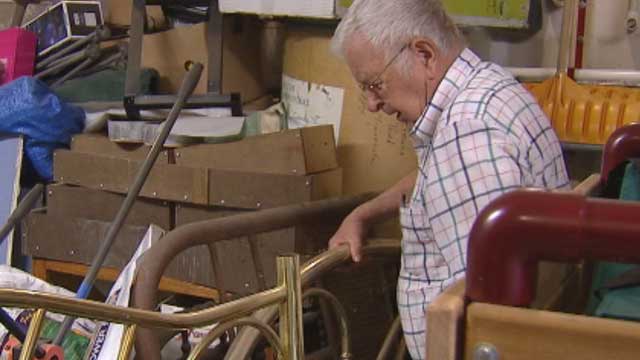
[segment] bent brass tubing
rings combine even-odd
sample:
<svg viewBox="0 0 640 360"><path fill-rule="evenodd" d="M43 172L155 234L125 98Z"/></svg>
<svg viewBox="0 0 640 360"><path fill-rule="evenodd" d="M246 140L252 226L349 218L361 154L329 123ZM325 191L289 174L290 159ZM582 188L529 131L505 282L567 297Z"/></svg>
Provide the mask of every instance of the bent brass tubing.
<svg viewBox="0 0 640 360"><path fill-rule="evenodd" d="M339 265L351 261L350 253L346 246L342 246L322 253L305 263L301 272L302 282L303 289L326 272ZM225 359L232 360L246 357L258 342L259 338L252 329L243 329L239 333L235 340L232 342ZM400 241L397 239L372 239L367 240L367 244L362 248L363 254L371 256L399 256L400 252ZM254 316L266 323L270 323L274 321L277 315L277 307L270 307L261 310Z"/></svg>
<svg viewBox="0 0 640 360"><path fill-rule="evenodd" d="M337 266L351 260L349 249L346 245L321 253L304 264L301 274L303 287L314 281L319 277ZM400 242L396 239L371 239L366 246L363 247L363 254L368 255L375 256L386 255L384 256L396 255L400 256Z"/></svg>
<svg viewBox="0 0 640 360"><path fill-rule="evenodd" d="M202 352L207 349L210 344L231 328L242 326L247 326L255 328L263 334L269 343L275 350L277 353L279 359L283 352L283 348L276 332L268 325L249 317L240 319L221 324L215 328L204 338L201 341L192 351L187 359L188 360L194 360L198 359Z"/></svg>
<svg viewBox="0 0 640 360"><path fill-rule="evenodd" d="M394 339L400 335L401 328L401 324L400 317L396 317L392 324L390 329L385 338L383 344L379 353L376 360L382 360L389 359L393 344Z"/></svg>
<svg viewBox="0 0 640 360"><path fill-rule="evenodd" d="M68 297L22 290L0 289L0 305L22 308L41 308L58 313L104 321L126 324L134 324L151 328L183 329L206 326L213 323L226 321L230 319L282 301L285 296L285 289L279 286L260 293L252 295L207 309L195 312L183 314L165 314L140 309L119 307L89 300L82 300ZM317 256L307 263L301 272L303 286L307 285L325 272L349 259L349 252L346 245L326 252ZM367 255L394 255L399 253L399 242L395 240L372 240L363 249L363 253Z"/></svg>
<svg viewBox="0 0 640 360"><path fill-rule="evenodd" d="M326 290L318 288L311 288L304 293L303 298L312 297L317 297L322 298L328 301L339 321L341 341L341 349L340 360L348 360L352 359L352 356L350 344L350 334L346 311L337 298L332 294Z"/></svg>
<svg viewBox="0 0 640 360"><path fill-rule="evenodd" d="M324 220L342 218L357 206L373 197L376 194L365 194L347 198L323 200L269 209L227 217L188 224L181 226L166 234L144 254L139 263L135 284L132 291L133 297L133 307L150 310L156 309L157 303L157 291L159 282L165 270L174 258L183 251L193 246L213 243L218 241L237 238L263 232L271 231L309 222L318 223ZM154 360L160 357L159 344L153 333L146 329L139 329L137 333L136 350L142 360Z"/></svg>
<svg viewBox="0 0 640 360"><path fill-rule="evenodd" d="M302 298L299 256L298 254L285 254L277 257L277 275L278 283L284 285L286 292L286 299L279 306L279 334L283 347L284 355L280 360L304 360L304 340L302 316Z"/></svg>
<svg viewBox="0 0 640 360"><path fill-rule="evenodd" d="M124 332L123 337L117 359L120 360L128 360L130 357L131 351L133 347L135 339L135 333L138 325L133 324L131 325L127 325Z"/></svg>
<svg viewBox="0 0 640 360"><path fill-rule="evenodd" d="M33 315L30 324L23 346L19 359L22 360L29 360L33 359L38 339L44 323L44 319L46 311L44 308L39 308Z"/></svg>
<svg viewBox="0 0 640 360"><path fill-rule="evenodd" d="M0 304L21 308L41 307L53 312L103 321L125 324L133 324L150 328L183 329L206 326L218 322L222 322L242 315L251 313L260 308L278 303L284 299L285 292L283 287L278 287L200 311L182 314L165 314L157 312L131 308L119 307L89 300L84 300L49 294L21 290L5 289L0 289Z"/></svg>
<svg viewBox="0 0 640 360"><path fill-rule="evenodd" d="M69 297L23 290L5 289L0 289L0 305L22 308L45 308L50 311L63 314L79 316L97 320L142 326L154 328L181 329L204 326L230 319L234 315L246 314L267 306L275 304L284 299L285 291L283 287L279 286L268 290L210 308L190 313L180 314L164 314L156 312L132 308L123 308L94 301L77 299ZM301 272L303 287L326 271L349 259L348 247L344 246L339 248L330 250L315 257L304 266ZM363 247L364 254L371 255L394 254L399 252L399 241L385 240L372 240L367 246Z"/></svg>

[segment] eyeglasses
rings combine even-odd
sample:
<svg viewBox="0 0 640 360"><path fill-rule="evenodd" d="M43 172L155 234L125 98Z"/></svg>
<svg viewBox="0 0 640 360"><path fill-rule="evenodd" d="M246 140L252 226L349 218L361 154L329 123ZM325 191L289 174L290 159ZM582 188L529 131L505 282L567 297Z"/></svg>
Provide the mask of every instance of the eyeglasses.
<svg viewBox="0 0 640 360"><path fill-rule="evenodd" d="M392 58L384 67L382 71L370 82L362 83L359 85L362 92L365 93L369 91L377 95L382 89L383 81L381 78L388 69L396 60L399 56L409 45L404 45Z"/></svg>

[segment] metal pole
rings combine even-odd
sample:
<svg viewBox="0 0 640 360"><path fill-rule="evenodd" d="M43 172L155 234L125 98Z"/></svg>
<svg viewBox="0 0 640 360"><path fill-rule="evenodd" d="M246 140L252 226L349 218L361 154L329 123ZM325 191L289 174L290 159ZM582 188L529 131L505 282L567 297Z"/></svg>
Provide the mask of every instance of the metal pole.
<svg viewBox="0 0 640 360"><path fill-rule="evenodd" d="M132 351L135 340L135 334L137 327L134 323L126 326L118 355L117 360L128 360Z"/></svg>
<svg viewBox="0 0 640 360"><path fill-rule="evenodd" d="M109 229L93 261L91 266L77 292L76 297L84 299L88 296L98 273L125 220L149 174L162 148L164 143L177 119L179 114L188 98L192 93L200 78L203 68L202 64L196 63L188 72L179 90L176 101L170 113L144 162L139 170L131 187L125 199ZM63 342L64 337L74 321L74 317L66 317L53 343L59 345Z"/></svg>
<svg viewBox="0 0 640 360"><path fill-rule="evenodd" d="M280 304L280 315L279 322L280 338L282 342L284 354L280 360L304 360L304 342L302 322L302 304L301 283L299 255L295 254L278 256L277 261L277 271L278 283L285 287L286 294L286 298L284 302Z"/></svg>
<svg viewBox="0 0 640 360"><path fill-rule="evenodd" d="M16 208L10 215L6 223L0 230L0 244L4 240L6 236L10 233L17 223L22 220L22 219L34 205L40 197L42 193L44 188L44 184L36 184L27 194L20 202Z"/></svg>
<svg viewBox="0 0 640 360"><path fill-rule="evenodd" d="M43 326L46 310L44 309L38 309L33 315L26 338L23 344L23 348L20 355L20 360L29 360L33 359L34 355L37 345L37 341Z"/></svg>

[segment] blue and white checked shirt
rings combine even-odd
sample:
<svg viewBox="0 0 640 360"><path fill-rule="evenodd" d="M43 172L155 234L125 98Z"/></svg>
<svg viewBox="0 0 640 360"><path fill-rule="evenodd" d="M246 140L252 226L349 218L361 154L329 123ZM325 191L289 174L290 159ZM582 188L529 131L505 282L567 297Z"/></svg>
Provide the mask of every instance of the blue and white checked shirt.
<svg viewBox="0 0 640 360"><path fill-rule="evenodd" d="M497 65L481 61L470 49L465 49L450 67L431 100L411 131L418 160L418 174L412 198L400 208L400 221L402 228L402 264L397 291L398 304L407 346L414 359L425 359L425 311L429 303L447 287L465 275L468 236L474 220L483 207L503 193L522 187L534 187L554 189L568 189L569 183L559 142L547 118L530 93L507 72Z"/></svg>

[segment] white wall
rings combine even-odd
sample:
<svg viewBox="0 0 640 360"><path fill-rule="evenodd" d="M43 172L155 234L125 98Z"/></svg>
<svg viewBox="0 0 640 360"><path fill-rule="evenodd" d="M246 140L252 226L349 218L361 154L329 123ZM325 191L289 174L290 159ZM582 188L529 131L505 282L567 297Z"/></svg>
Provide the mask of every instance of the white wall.
<svg viewBox="0 0 640 360"><path fill-rule="evenodd" d="M551 0L543 0L543 24L541 30L535 33L520 30L472 29L465 29L470 46L482 57L506 66L549 67L556 67L562 20L562 8L555 7ZM640 29L633 33L628 34L625 25L629 0L588 0L584 67L600 68L640 69Z"/></svg>

